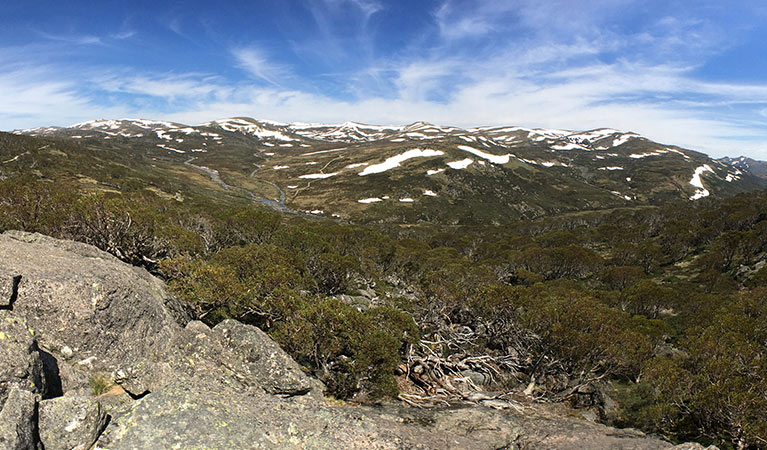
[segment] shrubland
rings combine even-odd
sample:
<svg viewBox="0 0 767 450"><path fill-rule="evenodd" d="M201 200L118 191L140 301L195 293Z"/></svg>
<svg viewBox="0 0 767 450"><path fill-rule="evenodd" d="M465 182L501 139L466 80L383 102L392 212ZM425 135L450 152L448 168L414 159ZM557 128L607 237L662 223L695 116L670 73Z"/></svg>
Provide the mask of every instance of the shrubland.
<svg viewBox="0 0 767 450"><path fill-rule="evenodd" d="M23 229L90 243L162 277L202 320L212 325L229 317L261 327L306 368L325 383L331 396L362 401L402 395L404 399L458 397L481 382L493 389L524 389L535 397L591 406L610 396L620 404L611 421L682 440L693 439L730 448L767 448L767 194L761 192L674 205L576 213L500 226L441 226L430 224L363 226L288 216L242 204L227 204L199 197L183 201L161 197L146 188L112 192L85 189L73 181L14 175L0 181L0 230Z"/></svg>

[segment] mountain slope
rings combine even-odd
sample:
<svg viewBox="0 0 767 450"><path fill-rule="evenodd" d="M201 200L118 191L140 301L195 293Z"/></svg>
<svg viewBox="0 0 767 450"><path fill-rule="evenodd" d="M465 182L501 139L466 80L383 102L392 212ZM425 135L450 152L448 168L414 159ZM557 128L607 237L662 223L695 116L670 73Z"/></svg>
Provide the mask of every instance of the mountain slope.
<svg viewBox="0 0 767 450"><path fill-rule="evenodd" d="M279 210L346 220L403 223L428 220L443 223L499 223L523 217L530 218L573 211L653 205L676 200L696 200L710 195L725 196L759 188L765 183L747 170L713 160L702 153L653 142L635 133L606 129L579 131L498 127L466 129L440 126L420 122L405 126L378 126L348 122L340 125L287 123L233 117L192 126L169 122L137 119L91 121L64 128L51 127L17 131L13 133L64 140L94 155L111 155L141 174L155 174L167 195L189 195L190 190L239 201L259 201Z"/></svg>
<svg viewBox="0 0 767 450"><path fill-rule="evenodd" d="M767 161L761 161L742 156L741 157L735 158L728 157L720 158L719 161L738 169L748 171L759 178L767 179Z"/></svg>

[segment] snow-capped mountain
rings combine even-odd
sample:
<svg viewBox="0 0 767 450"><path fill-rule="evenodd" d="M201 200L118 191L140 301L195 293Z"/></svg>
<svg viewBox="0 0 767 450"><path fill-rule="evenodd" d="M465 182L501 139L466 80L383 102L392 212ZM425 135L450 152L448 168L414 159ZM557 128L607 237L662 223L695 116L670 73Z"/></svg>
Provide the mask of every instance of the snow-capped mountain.
<svg viewBox="0 0 767 450"><path fill-rule="evenodd" d="M719 161L740 170L747 171L756 176L767 179L767 161L761 161L742 156L736 158L726 157L720 158Z"/></svg>
<svg viewBox="0 0 767 450"><path fill-rule="evenodd" d="M172 122L140 119L96 120L62 128L51 127L14 131L18 134L64 139L91 148L117 149L151 160L154 167L166 167L175 174L180 170L206 175L221 188L283 210L353 220L487 222L523 216L531 217L568 211L654 204L676 199L697 200L709 196L728 195L762 186L747 167L712 159L702 153L652 141L636 133L606 128L583 131L531 128L513 126L464 129L419 122L403 126L381 126L348 122L341 124L286 123L237 117L191 126Z"/></svg>

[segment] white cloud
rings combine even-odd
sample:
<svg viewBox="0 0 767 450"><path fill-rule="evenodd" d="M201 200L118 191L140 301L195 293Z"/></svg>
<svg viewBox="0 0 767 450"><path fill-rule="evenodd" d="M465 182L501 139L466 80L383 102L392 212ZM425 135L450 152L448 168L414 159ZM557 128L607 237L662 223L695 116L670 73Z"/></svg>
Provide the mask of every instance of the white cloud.
<svg viewBox="0 0 767 450"><path fill-rule="evenodd" d="M217 78L200 74L185 74L181 75L165 74L141 75L127 75L123 73L118 72L108 75L98 75L91 80L95 88L108 92L134 94L156 97L171 100L186 99L199 100L208 97L223 98L231 94L233 89L222 84L216 83Z"/></svg>
<svg viewBox="0 0 767 450"><path fill-rule="evenodd" d="M251 47L232 50L232 55L236 58L239 67L247 71L251 76L274 85L280 85L283 78L289 76L289 71L283 66L269 62L263 51L256 48Z"/></svg>
<svg viewBox="0 0 767 450"><path fill-rule="evenodd" d="M46 125L66 125L80 121L85 116L109 117L115 115L122 115L123 109L97 105L83 96L75 83L52 76L55 72L54 68L43 66L32 68L19 68L11 72L0 73L0 126L6 130L17 128Z"/></svg>

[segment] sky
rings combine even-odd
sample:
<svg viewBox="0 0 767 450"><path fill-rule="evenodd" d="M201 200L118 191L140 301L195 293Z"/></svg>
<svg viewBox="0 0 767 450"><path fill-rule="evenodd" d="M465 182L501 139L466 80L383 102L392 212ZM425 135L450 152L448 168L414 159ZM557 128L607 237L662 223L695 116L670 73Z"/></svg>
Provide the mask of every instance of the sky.
<svg viewBox="0 0 767 450"><path fill-rule="evenodd" d="M607 127L637 132L657 141L702 151L713 156L744 155L767 161L767 2L760 0L331 0L131 1L5 1L0 19L0 130L67 125L92 119L147 118L197 124L220 118L241 116L290 122L356 122L400 125L420 121L456 126L512 125L579 130Z"/></svg>

